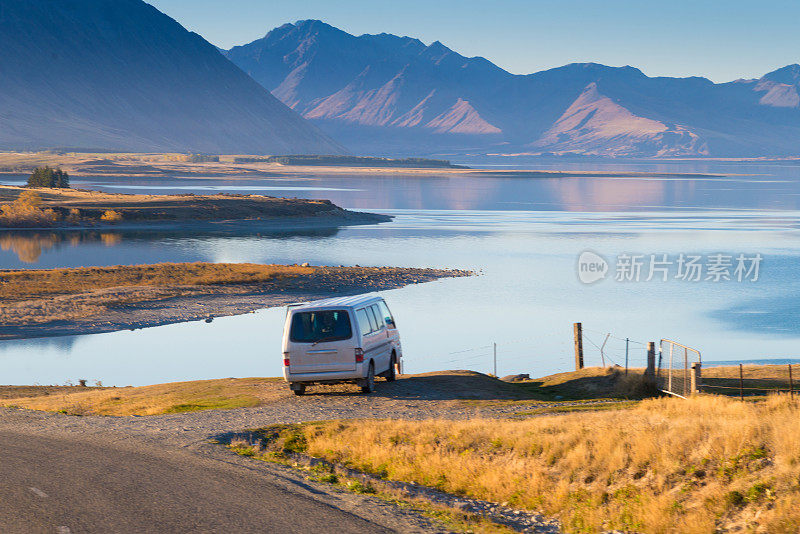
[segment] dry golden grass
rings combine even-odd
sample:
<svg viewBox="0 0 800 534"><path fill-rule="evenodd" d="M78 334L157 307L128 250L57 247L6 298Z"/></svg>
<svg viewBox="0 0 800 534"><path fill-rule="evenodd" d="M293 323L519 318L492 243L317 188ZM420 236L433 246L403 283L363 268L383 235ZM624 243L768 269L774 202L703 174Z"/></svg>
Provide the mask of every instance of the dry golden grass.
<svg viewBox="0 0 800 534"><path fill-rule="evenodd" d="M568 400L573 399L620 398L639 398L656 395L656 391L645 382L643 368L630 368L627 375L623 368L615 367L588 367L575 371L559 373L517 383L523 390L530 394L546 400L556 398Z"/></svg>
<svg viewBox="0 0 800 534"><path fill-rule="evenodd" d="M164 263L147 265L51 269L47 270L0 270L0 300L7 302L58 295L81 293L106 288L140 286L156 287L221 285L228 284L255 284L282 278L314 273L313 267L286 266L280 265L210 263L197 262L193 263Z"/></svg>
<svg viewBox="0 0 800 534"><path fill-rule="evenodd" d="M605 529L660 533L707 533L739 527L749 531L797 533L800 525L800 408L785 396L774 396L760 403L743 403L718 396L701 396L685 400L668 398L647 400L628 410L539 417L521 421L504 420L349 421L306 424L284 434L293 447L319 457L384 476L389 479L417 482L451 492L497 501L558 516L568 532L598 532Z"/></svg>
<svg viewBox="0 0 800 534"><path fill-rule="evenodd" d="M136 387L94 389L62 388L43 395L37 392L37 396L10 398L0 398L0 406L9 406L82 415L90 414L119 416L130 415L151 415L212 409L225 409L256 406L285 395L283 389L266 386L282 379L256 378L222 379L172 383Z"/></svg>

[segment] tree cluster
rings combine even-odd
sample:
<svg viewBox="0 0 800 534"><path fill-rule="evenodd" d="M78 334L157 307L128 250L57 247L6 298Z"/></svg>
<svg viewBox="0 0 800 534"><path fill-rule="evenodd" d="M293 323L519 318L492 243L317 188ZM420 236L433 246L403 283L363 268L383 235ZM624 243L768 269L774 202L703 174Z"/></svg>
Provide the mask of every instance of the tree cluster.
<svg viewBox="0 0 800 534"><path fill-rule="evenodd" d="M68 173L59 169L54 169L48 166L43 167L37 167L30 176L27 185L29 187L69 188L69 177Z"/></svg>

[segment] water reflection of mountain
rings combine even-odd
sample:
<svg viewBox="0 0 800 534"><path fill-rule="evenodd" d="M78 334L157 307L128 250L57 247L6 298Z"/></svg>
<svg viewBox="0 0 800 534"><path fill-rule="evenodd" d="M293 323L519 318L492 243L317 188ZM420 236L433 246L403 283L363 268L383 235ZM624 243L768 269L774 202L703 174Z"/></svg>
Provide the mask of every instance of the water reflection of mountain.
<svg viewBox="0 0 800 534"><path fill-rule="evenodd" d="M175 230L171 231L161 230L60 230L43 231L13 230L0 232L0 250L15 254L20 261L27 264L37 264L43 254L68 247L78 247L84 245L97 244L107 247L113 247L128 243L154 243L166 240L187 239L199 239L213 237L256 237L266 239L283 239L291 237L322 238L332 237L338 233L339 229L335 228L318 228L287 230L275 229L252 231L240 228L209 231Z"/></svg>

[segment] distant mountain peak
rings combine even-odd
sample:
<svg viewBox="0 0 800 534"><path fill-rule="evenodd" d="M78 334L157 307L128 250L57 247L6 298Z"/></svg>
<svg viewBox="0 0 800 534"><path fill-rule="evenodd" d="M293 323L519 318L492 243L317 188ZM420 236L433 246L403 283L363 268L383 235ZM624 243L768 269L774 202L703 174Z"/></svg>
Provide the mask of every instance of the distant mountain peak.
<svg viewBox="0 0 800 534"><path fill-rule="evenodd" d="M766 74L760 79L788 85L795 85L800 84L800 64L791 64Z"/></svg>

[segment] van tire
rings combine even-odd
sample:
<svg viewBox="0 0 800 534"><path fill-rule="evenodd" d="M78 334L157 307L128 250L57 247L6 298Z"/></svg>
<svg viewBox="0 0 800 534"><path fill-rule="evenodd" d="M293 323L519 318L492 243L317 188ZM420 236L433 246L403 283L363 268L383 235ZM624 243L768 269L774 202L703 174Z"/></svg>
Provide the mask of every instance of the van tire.
<svg viewBox="0 0 800 534"><path fill-rule="evenodd" d="M301 396L305 394L306 388L307 387L303 384L293 384L291 387L293 394L297 396Z"/></svg>
<svg viewBox="0 0 800 534"><path fill-rule="evenodd" d="M368 394L374 392L375 388L375 381L374 362L370 361L366 378L362 382L361 389L362 393Z"/></svg>
<svg viewBox="0 0 800 534"><path fill-rule="evenodd" d="M387 382L391 382L395 381L396 377L396 353L392 352L390 363L390 368L385 372L383 376L384 376Z"/></svg>

